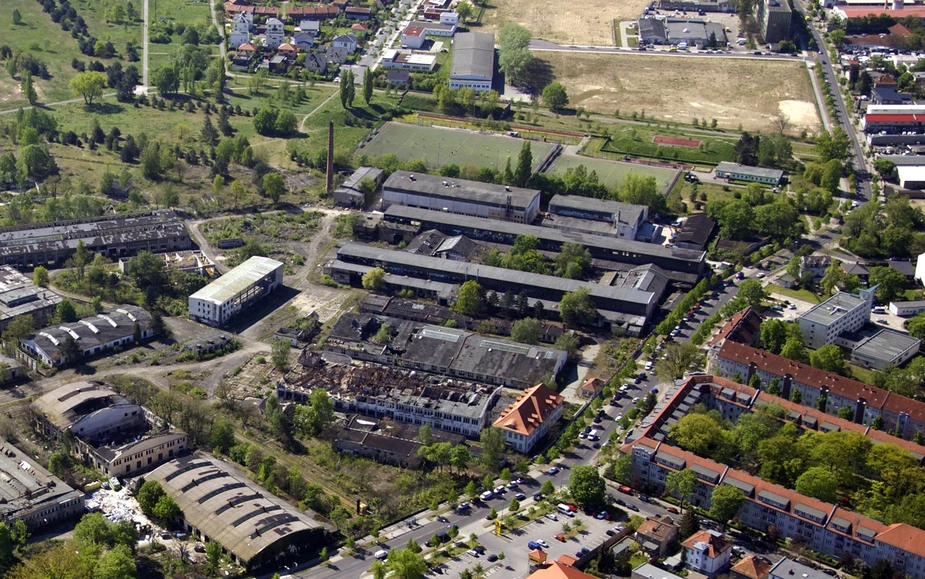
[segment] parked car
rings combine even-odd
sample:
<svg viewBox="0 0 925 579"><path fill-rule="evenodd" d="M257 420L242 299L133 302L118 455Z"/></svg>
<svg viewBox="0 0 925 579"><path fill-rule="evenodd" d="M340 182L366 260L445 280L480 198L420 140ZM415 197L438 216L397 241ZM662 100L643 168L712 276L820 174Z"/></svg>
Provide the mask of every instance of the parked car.
<svg viewBox="0 0 925 579"><path fill-rule="evenodd" d="M535 501L539 501L543 499L543 496L541 492L538 492L533 494L533 498Z"/></svg>
<svg viewBox="0 0 925 579"><path fill-rule="evenodd" d="M528 543L528 548L532 550L535 549L541 549L542 547L539 542L535 541L531 541L529 542Z"/></svg>
<svg viewBox="0 0 925 579"><path fill-rule="evenodd" d="M556 467L551 467L547 472L548 475L556 475L559 471L560 470Z"/></svg>
<svg viewBox="0 0 925 579"><path fill-rule="evenodd" d="M480 499L484 501L492 499L494 495L492 491L489 490L484 492L480 495Z"/></svg>
<svg viewBox="0 0 925 579"><path fill-rule="evenodd" d="M487 561L492 562L494 562L498 560L498 555L494 554L489 554L487 558Z"/></svg>
<svg viewBox="0 0 925 579"><path fill-rule="evenodd" d="M556 521L558 520L558 517L556 513L554 512L552 512L545 515L546 517L547 518L551 520Z"/></svg>
<svg viewBox="0 0 925 579"><path fill-rule="evenodd" d="M478 557L478 552L473 549L469 549L467 552L467 554L473 557Z"/></svg>
<svg viewBox="0 0 925 579"><path fill-rule="evenodd" d="M674 514L679 514L679 510L675 507L671 506L666 508L667 512Z"/></svg>
<svg viewBox="0 0 925 579"><path fill-rule="evenodd" d="M514 498L519 501L522 501L526 499L526 495L523 493L519 493L515 494Z"/></svg>
<svg viewBox="0 0 925 579"><path fill-rule="evenodd" d="M566 542L566 539L564 535L560 533L560 534L553 535L555 539L561 542Z"/></svg>

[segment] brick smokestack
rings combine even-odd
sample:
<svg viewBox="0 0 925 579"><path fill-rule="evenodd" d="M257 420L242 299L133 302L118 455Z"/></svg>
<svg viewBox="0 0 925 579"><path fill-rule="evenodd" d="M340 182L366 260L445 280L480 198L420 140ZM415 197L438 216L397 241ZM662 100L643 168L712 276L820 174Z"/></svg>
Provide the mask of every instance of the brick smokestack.
<svg viewBox="0 0 925 579"><path fill-rule="evenodd" d="M334 126L333 121L329 121L328 142L326 177L326 191L327 195L331 195L333 192L333 183L334 163L333 159L334 155Z"/></svg>

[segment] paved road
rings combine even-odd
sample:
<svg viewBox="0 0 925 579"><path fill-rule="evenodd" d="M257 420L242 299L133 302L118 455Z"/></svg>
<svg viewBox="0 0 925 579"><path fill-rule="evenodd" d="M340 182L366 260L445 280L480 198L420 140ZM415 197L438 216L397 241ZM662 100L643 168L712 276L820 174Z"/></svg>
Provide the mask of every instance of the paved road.
<svg viewBox="0 0 925 579"><path fill-rule="evenodd" d="M680 342L688 342L704 321L718 312L723 306L737 295L738 291L738 280L735 281L714 292L701 300L701 308L695 312L690 320L686 321L682 321L679 325L680 329L674 339Z"/></svg>
<svg viewBox="0 0 925 579"><path fill-rule="evenodd" d="M709 53L704 51L692 52L681 51L671 52L667 49L648 49L642 52L637 49L609 46L593 46L561 45L541 39L531 39L530 50L534 51L594 53L608 54L629 54L647 56L667 56L683 58L745 58L750 59L796 61L806 60L806 57L775 53L765 54L754 54L754 52L736 52L728 53L724 51L716 51Z"/></svg>
<svg viewBox="0 0 925 579"><path fill-rule="evenodd" d="M869 179L869 173L865 157L861 148L857 134L851 124L839 87L838 78L826 53L820 52L820 60L824 76L830 87L834 87L834 97L836 113L834 121L838 123L852 139L852 160L855 170L857 188L861 191L858 201L862 203L870 200L872 192ZM796 7L805 17L817 45L824 51L825 45L821 34L812 24L806 14L805 9L801 1L797 0Z"/></svg>
<svg viewBox="0 0 925 579"><path fill-rule="evenodd" d="M218 20L214 2L210 2L210 6L211 18L214 26L217 28L220 38L219 46L220 50L220 55L224 63L226 58L225 37L224 23L219 23ZM146 4L148 0L145 0Z"/></svg>
<svg viewBox="0 0 925 579"><path fill-rule="evenodd" d="M143 5L143 45L142 68L142 86L147 87L149 86L149 0L144 0Z"/></svg>

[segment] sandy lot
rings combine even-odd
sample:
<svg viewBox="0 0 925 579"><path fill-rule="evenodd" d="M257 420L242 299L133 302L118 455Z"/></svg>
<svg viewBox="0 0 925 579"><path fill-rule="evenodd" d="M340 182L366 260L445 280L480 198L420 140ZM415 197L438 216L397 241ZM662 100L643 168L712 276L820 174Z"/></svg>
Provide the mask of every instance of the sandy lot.
<svg viewBox="0 0 925 579"><path fill-rule="evenodd" d="M789 117L793 133L804 127L811 133L820 127L809 77L802 63L721 58L696 58L667 56L613 55L558 52L534 52L534 56L550 65L554 79L566 85L572 107L580 106L600 113L612 113L618 109L622 115L645 111L646 117L690 123L694 117L701 119L717 119L720 127L735 128L741 125L744 130L772 130L774 120L782 113Z"/></svg>
<svg viewBox="0 0 925 579"><path fill-rule="evenodd" d="M583 0L579 3L529 0L492 0L482 19L482 26L472 29L477 32L496 32L503 24L512 21L522 24L532 32L533 37L568 45L574 44L614 46L613 20L634 20L640 16L644 8L650 4L651 0Z"/></svg>

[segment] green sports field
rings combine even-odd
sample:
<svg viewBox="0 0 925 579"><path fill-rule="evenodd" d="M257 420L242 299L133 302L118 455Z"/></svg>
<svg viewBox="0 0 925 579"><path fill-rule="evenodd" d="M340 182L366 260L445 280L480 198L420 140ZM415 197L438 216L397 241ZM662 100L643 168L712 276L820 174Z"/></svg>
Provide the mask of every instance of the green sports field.
<svg viewBox="0 0 925 579"><path fill-rule="evenodd" d="M502 170L510 156L512 166L516 166L517 156L524 143L523 139L501 135L480 133L468 130L414 125L395 122L389 122L383 126L372 140L357 152L377 158L392 153L402 161L421 159L428 167L437 168L450 163L461 166L470 165L481 167L489 166ZM534 170L555 144L530 140Z"/></svg>
<svg viewBox="0 0 925 579"><path fill-rule="evenodd" d="M666 187L676 171L672 169L615 161L571 155L562 153L553 163L549 170L550 173L562 175L571 167L575 167L579 165L584 165L588 171L596 171L600 181L609 187L615 187L630 173L655 177L658 187Z"/></svg>

